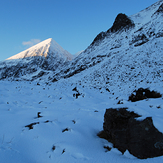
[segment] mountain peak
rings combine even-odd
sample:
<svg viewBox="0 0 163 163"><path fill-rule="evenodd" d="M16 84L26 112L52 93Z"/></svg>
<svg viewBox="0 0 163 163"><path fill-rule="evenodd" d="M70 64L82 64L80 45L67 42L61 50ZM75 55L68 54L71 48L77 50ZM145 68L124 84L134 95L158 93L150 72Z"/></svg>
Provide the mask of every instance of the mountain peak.
<svg viewBox="0 0 163 163"><path fill-rule="evenodd" d="M118 14L115 20L113 25L109 31L111 30L111 32L117 32L117 31L122 29L125 28L129 29L130 27L134 27L135 26L133 22L131 20L127 15L121 13L119 14Z"/></svg>
<svg viewBox="0 0 163 163"><path fill-rule="evenodd" d="M6 59L8 60L17 59L21 59L29 57L33 57L40 56L44 57L51 56L55 56L53 55L63 58L65 60L72 60L72 56L69 52L65 50L55 41L51 38L49 38L45 40L25 50L9 58Z"/></svg>

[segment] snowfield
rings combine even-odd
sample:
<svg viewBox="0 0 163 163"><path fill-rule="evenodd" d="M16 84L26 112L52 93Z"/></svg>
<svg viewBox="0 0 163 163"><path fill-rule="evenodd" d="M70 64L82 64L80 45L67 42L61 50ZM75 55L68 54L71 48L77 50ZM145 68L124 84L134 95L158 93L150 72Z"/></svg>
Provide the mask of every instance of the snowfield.
<svg viewBox="0 0 163 163"><path fill-rule="evenodd" d="M117 149L112 147L112 144L98 137L97 133L103 129L103 118L106 108L129 107L129 109L134 111L142 115L141 119L152 116L155 126L163 133L163 118L163 98L145 100L136 102L128 102L128 96L132 93L130 89L127 93L120 92L115 94L104 89L96 89L92 87L82 86L71 81L67 80L62 80L49 85L33 82L18 82L0 81L0 122L1 126L0 135L0 157L1 163L49 163L53 162L57 163L68 162L75 163L86 162L93 163L110 162L117 163L121 162L146 163L162 163L163 156L161 157L153 158L142 160L138 159L131 155L127 150L123 156ZM107 146L111 147L111 151L107 151L103 146ZM163 93L163 88L159 86L160 93ZM77 99L74 94L78 93L80 94ZM123 101L123 104L117 104L119 100Z"/></svg>

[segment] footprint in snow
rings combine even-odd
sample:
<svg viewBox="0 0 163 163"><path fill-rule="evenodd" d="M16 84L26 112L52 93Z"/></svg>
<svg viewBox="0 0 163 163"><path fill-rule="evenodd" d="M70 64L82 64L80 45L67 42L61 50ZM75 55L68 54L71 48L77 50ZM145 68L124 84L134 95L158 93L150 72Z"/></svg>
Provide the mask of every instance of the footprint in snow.
<svg viewBox="0 0 163 163"><path fill-rule="evenodd" d="M82 153L74 153L76 154L72 154L72 158L73 156L76 160L77 159L90 160L89 157L84 156Z"/></svg>

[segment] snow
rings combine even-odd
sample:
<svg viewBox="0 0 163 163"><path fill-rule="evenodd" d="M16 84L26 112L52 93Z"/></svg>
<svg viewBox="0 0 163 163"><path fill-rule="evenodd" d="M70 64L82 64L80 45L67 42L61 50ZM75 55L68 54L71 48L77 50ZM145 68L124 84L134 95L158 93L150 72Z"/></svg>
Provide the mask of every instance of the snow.
<svg viewBox="0 0 163 163"><path fill-rule="evenodd" d="M128 101L128 93L121 95L120 93L115 95L103 89L101 90L88 87L83 87L80 85L66 80L62 80L51 85L46 85L42 83L38 86L36 82L18 82L0 81L0 122L1 126L0 137L0 158L2 163L22 162L26 163L31 162L39 163L64 162L87 162L91 163L98 162L108 162L108 160L114 163L125 162L142 163L162 163L163 156L144 160L140 160L131 155L127 150L123 156L117 149L112 147L112 144L98 137L97 133L103 129L103 122L105 110L106 108L129 107L129 109L134 111L142 115L142 119L149 116L152 116L155 126L163 133L163 128L161 124L163 123L162 117L163 115L163 102L162 98L145 100L132 103ZM82 95L77 98L73 97L75 86ZM34 122L38 123L30 130L26 126ZM111 151L106 152L103 146L108 146L112 148ZM123 100L124 104L118 105L117 103L119 99ZM38 118L37 115L38 111L42 117ZM159 92L163 92L163 88L161 88ZM118 99L116 98L118 94Z"/></svg>
<svg viewBox="0 0 163 163"><path fill-rule="evenodd" d="M163 87L162 83L163 79L163 57L162 53L163 49L163 35L157 36L162 30L162 15L154 15L163 0L157 2L153 5L137 14L130 16L135 24L135 28L110 34L96 46L90 46L83 52L70 62L64 62L53 70L46 70L36 67L38 71L33 71L28 74L26 69L21 69L24 74L15 79L24 81L12 81L13 77L4 79L4 81L0 81L0 122L1 126L0 135L0 159L2 163L12 163L17 162L30 163L73 162L87 162L91 163L100 162L126 163L130 162L135 163L162 163L163 156L149 159L141 160L134 157L127 151L122 155L117 149L113 148L113 145L105 140L98 137L97 133L103 129L103 122L105 110L108 108L128 107L133 112L143 115L136 120L142 120L147 117L152 117L155 127L161 132L163 132L163 98L153 99L148 99L131 103L128 99L129 95L136 89L141 87L156 91L163 94ZM40 56L53 55L58 56L66 60L72 60L71 56L52 39L48 39L10 58L4 62L0 63L1 72L6 67L7 72L13 73L12 67L17 66L18 70L23 65L31 66L30 63L34 59L29 56ZM64 77L69 73L73 73L81 67L86 65L86 69L68 78ZM148 41L141 45L141 39L134 42L136 38L144 34ZM30 82L41 70L48 73ZM76 99L73 95L78 92L72 90L76 88L81 95ZM25 126L33 123L35 123L32 130ZM111 151L106 151L103 146L108 146L112 148ZM57 82L51 82L55 76ZM38 111L42 117L37 117ZM124 102L118 105L118 101ZM141 46L134 46L139 43Z"/></svg>
<svg viewBox="0 0 163 163"><path fill-rule="evenodd" d="M85 51L83 50L82 50L78 52L73 55L73 60L75 58L83 52Z"/></svg>
<svg viewBox="0 0 163 163"><path fill-rule="evenodd" d="M54 54L60 57L65 59L66 60L72 60L73 57L72 56L69 52L65 50L55 41L51 38L48 39L43 41L33 46L28 49L13 56L7 59L8 60L18 59L30 57L37 56L42 56L46 57L52 53L53 56Z"/></svg>
<svg viewBox="0 0 163 163"><path fill-rule="evenodd" d="M151 20L152 15L156 12L163 1L163 0L160 0L158 1L149 7L141 11L140 12L130 16L130 17L134 22L136 25L138 30L142 25L143 25L147 23Z"/></svg>

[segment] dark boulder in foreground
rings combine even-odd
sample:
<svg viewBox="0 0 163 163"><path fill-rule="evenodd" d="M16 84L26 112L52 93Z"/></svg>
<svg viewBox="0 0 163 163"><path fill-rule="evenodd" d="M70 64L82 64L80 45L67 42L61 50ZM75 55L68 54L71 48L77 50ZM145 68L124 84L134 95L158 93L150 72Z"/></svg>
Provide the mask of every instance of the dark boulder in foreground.
<svg viewBox="0 0 163 163"><path fill-rule="evenodd" d="M135 119L141 116L133 112L131 112L127 110L129 108L119 108L115 109L109 108L111 109L106 109L106 111L104 117L103 131L97 135L108 140L109 142L113 143L113 146L123 153L127 150L133 155L138 158L142 159L151 158L163 155L163 134L157 130L153 124L152 118L151 117L147 117L147 118L141 121Z"/></svg>

